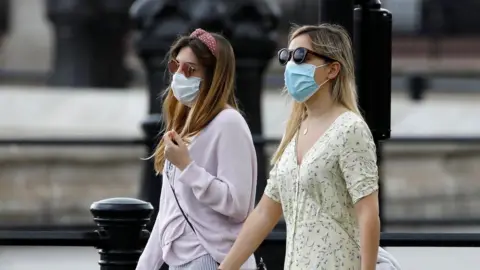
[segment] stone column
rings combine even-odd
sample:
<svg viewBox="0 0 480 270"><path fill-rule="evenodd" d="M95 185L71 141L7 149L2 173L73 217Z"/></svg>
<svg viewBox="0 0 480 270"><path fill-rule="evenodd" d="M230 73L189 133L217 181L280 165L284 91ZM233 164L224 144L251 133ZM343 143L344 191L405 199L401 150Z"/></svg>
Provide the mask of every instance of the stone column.
<svg viewBox="0 0 480 270"><path fill-rule="evenodd" d="M130 80L130 72L125 68L124 60L126 49L126 39L130 24L128 11L134 0L117 0L113 1L101 0L68 0L46 0L47 17L53 26L54 34L52 68L52 73L48 81L48 85L55 86L113 88L126 88Z"/></svg>

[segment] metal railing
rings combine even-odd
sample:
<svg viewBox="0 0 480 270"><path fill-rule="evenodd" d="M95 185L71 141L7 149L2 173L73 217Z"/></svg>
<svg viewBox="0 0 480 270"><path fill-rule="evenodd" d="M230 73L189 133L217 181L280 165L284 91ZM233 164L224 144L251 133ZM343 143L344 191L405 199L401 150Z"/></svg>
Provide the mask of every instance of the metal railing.
<svg viewBox="0 0 480 270"><path fill-rule="evenodd" d="M90 247L99 247L100 238L96 230L72 231L36 231L14 230L0 230L0 246L67 246ZM480 234L472 233L395 233L383 232L381 234L380 245L387 247L480 247ZM274 231L266 238L265 242L273 241L273 242L285 244L286 234L285 232ZM144 245L147 239L143 239Z"/></svg>
<svg viewBox="0 0 480 270"><path fill-rule="evenodd" d="M144 246L149 236L149 232L145 229L153 209L151 204L135 199L123 198L113 198L94 203L91 208L97 228L93 229L70 231L37 231L15 230L0 230L0 246L67 246L94 247L99 250L100 257L99 264L101 270L134 270ZM381 233L380 245L386 247L480 247L480 234L400 233ZM283 268L286 243L286 233L284 229L277 229L270 233L257 251L257 256L261 256L266 264L271 269L279 269ZM162 269L167 269L165 265Z"/></svg>
<svg viewBox="0 0 480 270"><path fill-rule="evenodd" d="M145 145L146 141L142 138L123 138L95 137L89 138L0 138L0 147L15 145L18 146L115 146L120 147L124 146ZM473 136L455 137L393 137L384 142L384 144L465 144L480 144L480 137ZM254 144L274 145L279 144L280 140L279 138L266 138L262 136L253 135Z"/></svg>

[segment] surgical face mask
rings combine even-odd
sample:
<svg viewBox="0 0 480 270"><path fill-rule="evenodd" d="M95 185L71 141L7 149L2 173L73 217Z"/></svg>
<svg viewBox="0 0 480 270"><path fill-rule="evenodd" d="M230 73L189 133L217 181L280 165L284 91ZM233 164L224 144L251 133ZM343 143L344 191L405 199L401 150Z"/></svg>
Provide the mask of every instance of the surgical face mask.
<svg viewBox="0 0 480 270"><path fill-rule="evenodd" d="M329 64L324 64L319 66L315 66L307 63L297 64L292 61L289 61L286 66L284 76L285 82L288 92L296 101L300 102L304 102L316 93L323 85L329 81L329 79L319 85L315 81L314 77L316 68L324 67Z"/></svg>
<svg viewBox="0 0 480 270"><path fill-rule="evenodd" d="M185 77L185 75L181 73L175 73L173 76L171 86L174 95L179 102L187 106L191 106L197 97L200 89L200 84L203 79L196 77Z"/></svg>

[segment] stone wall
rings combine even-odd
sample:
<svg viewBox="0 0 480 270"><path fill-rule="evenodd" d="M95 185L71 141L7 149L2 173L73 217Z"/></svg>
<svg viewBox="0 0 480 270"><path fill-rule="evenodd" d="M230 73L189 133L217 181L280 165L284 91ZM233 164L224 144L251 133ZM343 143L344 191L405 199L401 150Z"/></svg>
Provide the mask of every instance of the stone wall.
<svg viewBox="0 0 480 270"><path fill-rule="evenodd" d="M91 219L89 209L91 202L110 197L137 197L142 162L139 158L144 157L143 146L133 147L110 148L106 147L83 147L79 148L55 147L13 147L0 150L0 223L5 224L65 224L88 223Z"/></svg>
<svg viewBox="0 0 480 270"><path fill-rule="evenodd" d="M383 172L385 183L384 185L387 203L385 209L386 217L392 219L418 219L427 218L431 219L448 218L459 218L480 217L480 166L480 143L472 144L423 144L387 144L385 148L385 161Z"/></svg>
<svg viewBox="0 0 480 270"><path fill-rule="evenodd" d="M108 197L123 196L134 197L138 195L142 165L140 158L145 156L143 147L139 146L133 147L16 147L3 148L0 152L0 224L53 224L57 225L87 223L92 222L88 208L92 202ZM451 216L480 215L480 166L480 145L457 146L453 145L414 146L408 145L387 144L384 150L385 156L383 176L386 201L386 211L388 218L417 218ZM475 191L478 196L458 204L450 200L429 199L427 204L425 198L440 195L471 194L475 195Z"/></svg>

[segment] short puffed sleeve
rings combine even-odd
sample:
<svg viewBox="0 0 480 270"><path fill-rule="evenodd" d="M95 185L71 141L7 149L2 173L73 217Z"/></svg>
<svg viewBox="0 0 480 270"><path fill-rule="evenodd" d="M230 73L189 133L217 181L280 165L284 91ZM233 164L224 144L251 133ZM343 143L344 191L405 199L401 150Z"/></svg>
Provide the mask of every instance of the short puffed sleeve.
<svg viewBox="0 0 480 270"><path fill-rule="evenodd" d="M264 191L264 194L273 200L279 203L281 203L280 192L278 182L276 175L277 170L277 166L275 165L271 170L269 174L269 177L267 181L267 185Z"/></svg>
<svg viewBox="0 0 480 270"><path fill-rule="evenodd" d="M344 134L344 141L339 158L339 165L349 193L354 204L358 202L362 198L369 195L378 190L378 169L376 161L376 147L374 143L372 135L366 123L361 120L357 120L350 125L349 125Z"/></svg>

